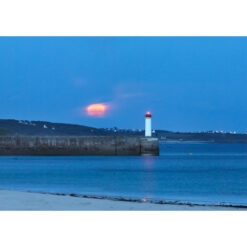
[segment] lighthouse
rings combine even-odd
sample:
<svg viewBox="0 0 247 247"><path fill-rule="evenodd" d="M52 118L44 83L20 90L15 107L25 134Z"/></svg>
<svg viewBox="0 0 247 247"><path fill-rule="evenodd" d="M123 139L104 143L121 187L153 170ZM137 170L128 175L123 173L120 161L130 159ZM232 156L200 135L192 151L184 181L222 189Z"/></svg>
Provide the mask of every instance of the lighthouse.
<svg viewBox="0 0 247 247"><path fill-rule="evenodd" d="M150 112L147 112L145 118L145 137L151 137L152 135L151 119L152 116L151 116Z"/></svg>

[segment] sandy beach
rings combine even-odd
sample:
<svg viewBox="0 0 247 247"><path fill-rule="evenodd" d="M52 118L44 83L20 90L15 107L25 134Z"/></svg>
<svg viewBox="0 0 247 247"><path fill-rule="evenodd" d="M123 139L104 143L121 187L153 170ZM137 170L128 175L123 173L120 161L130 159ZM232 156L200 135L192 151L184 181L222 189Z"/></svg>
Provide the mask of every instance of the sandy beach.
<svg viewBox="0 0 247 247"><path fill-rule="evenodd" d="M55 195L39 193L26 192L18 191L0 190L0 210L42 210L82 210L99 211L103 210L114 211L162 211L167 210L172 211L179 210L183 211L206 210L245 210L247 209L235 208L224 207L218 206L191 206L187 205L155 204L147 202L134 202L118 201L114 201L107 199L103 199L81 198L69 196Z"/></svg>

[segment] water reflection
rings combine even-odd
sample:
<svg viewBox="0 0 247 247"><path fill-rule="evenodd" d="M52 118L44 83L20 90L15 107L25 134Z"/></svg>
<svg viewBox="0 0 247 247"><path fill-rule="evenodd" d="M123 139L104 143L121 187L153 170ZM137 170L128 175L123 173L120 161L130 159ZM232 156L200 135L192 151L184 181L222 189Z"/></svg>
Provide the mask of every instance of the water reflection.
<svg viewBox="0 0 247 247"><path fill-rule="evenodd" d="M153 197L153 193L155 193L157 189L157 182L156 178L157 174L155 171L154 173L156 161L157 157L153 156L144 156L143 159L143 168L144 172L141 173L140 180L141 180L139 184L140 184L140 188L139 188L142 192L143 195L142 202L146 202L147 201Z"/></svg>

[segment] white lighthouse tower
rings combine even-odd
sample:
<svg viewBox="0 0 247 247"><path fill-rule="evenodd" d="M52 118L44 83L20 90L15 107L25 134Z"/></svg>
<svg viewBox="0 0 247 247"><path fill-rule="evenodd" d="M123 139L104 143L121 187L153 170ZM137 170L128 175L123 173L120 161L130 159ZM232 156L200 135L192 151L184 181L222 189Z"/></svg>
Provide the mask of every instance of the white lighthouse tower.
<svg viewBox="0 0 247 247"><path fill-rule="evenodd" d="M147 112L145 118L145 137L150 137L152 136L152 132L151 119L152 116L151 116L150 112Z"/></svg>

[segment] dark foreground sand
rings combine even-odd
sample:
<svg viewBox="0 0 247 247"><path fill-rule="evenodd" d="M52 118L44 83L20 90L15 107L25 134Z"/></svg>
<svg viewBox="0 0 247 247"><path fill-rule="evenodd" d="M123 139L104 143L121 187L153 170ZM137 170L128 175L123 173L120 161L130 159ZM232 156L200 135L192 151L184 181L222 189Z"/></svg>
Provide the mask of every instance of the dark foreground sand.
<svg viewBox="0 0 247 247"><path fill-rule="evenodd" d="M0 210L94 210L98 211L105 210L112 210L117 211L121 210L134 211L147 211L154 210L152 211L175 210L241 210L241 208L235 208L207 206L192 206L184 205L158 204L154 204L147 202L137 202L115 201L104 199L81 198L69 196L54 195L48 194L26 192L16 191L0 190Z"/></svg>

